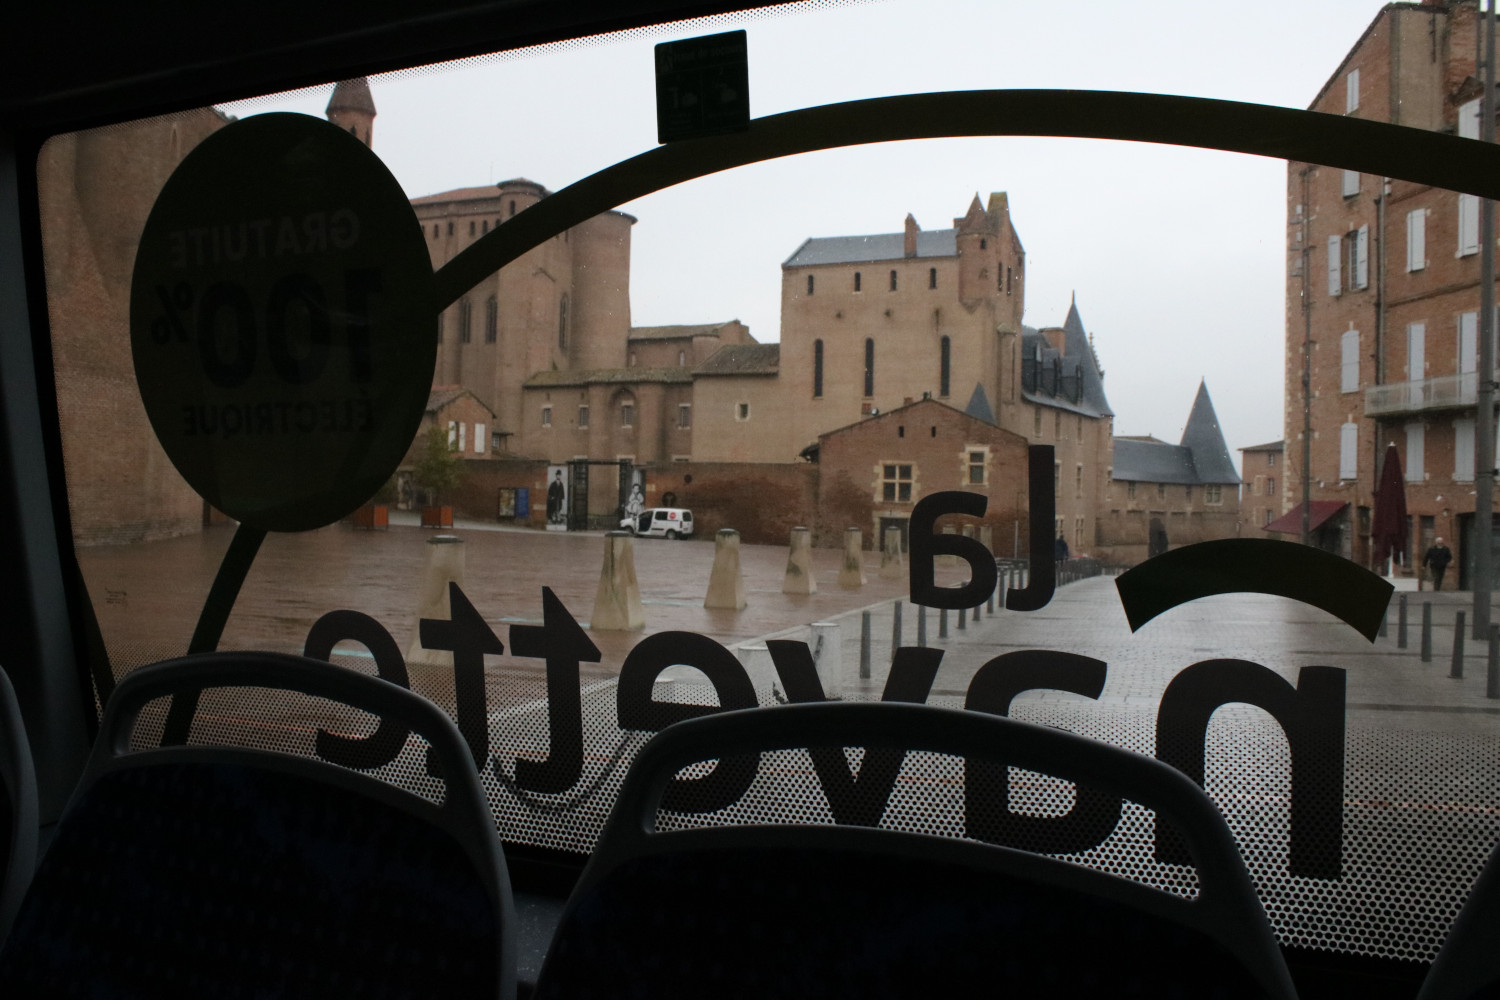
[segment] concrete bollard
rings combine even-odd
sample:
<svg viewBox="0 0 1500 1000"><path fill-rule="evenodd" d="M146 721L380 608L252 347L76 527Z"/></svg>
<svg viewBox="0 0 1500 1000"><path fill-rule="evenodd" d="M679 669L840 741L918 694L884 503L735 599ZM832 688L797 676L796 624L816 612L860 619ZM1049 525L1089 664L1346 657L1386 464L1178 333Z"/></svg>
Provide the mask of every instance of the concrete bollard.
<svg viewBox="0 0 1500 1000"><path fill-rule="evenodd" d="M957 615L957 629L961 631L966 630L966 609L960 608Z"/></svg>
<svg viewBox="0 0 1500 1000"><path fill-rule="evenodd" d="M740 557L740 536L738 531L726 528L718 531L715 540L714 560L707 591L703 606L710 609L740 610L747 606L747 602Z"/></svg>
<svg viewBox="0 0 1500 1000"><path fill-rule="evenodd" d="M1398 599L1397 647L1401 649L1407 648L1407 595L1403 592Z"/></svg>
<svg viewBox="0 0 1500 1000"><path fill-rule="evenodd" d="M901 542L901 533L899 528L887 528L884 532L883 538L880 577L884 579L901 579L905 574L905 570Z"/></svg>
<svg viewBox="0 0 1500 1000"><path fill-rule="evenodd" d="M1420 662L1431 662L1432 654L1432 609L1431 602L1423 602L1422 609L1420 640Z"/></svg>
<svg viewBox="0 0 1500 1000"><path fill-rule="evenodd" d="M614 630L635 630L644 628L644 616L633 558L633 538L628 532L614 531L606 534L603 562L590 627L595 631Z"/></svg>
<svg viewBox="0 0 1500 1000"><path fill-rule="evenodd" d="M995 614L996 600L996 594L993 589L987 597L985 604L985 611L986 615L991 617Z"/></svg>
<svg viewBox="0 0 1500 1000"><path fill-rule="evenodd" d="M745 606L745 577L739 568L739 532L732 528L720 528L714 538L714 566L708 575L708 594L703 599L703 607L712 607L729 612L737 612Z"/></svg>
<svg viewBox="0 0 1500 1000"><path fill-rule="evenodd" d="M859 669L859 676L862 680L871 678L871 634L872 630L871 611L862 611Z"/></svg>
<svg viewBox="0 0 1500 1000"><path fill-rule="evenodd" d="M902 618L903 614L902 601L898 599L893 602L892 645L892 651L900 648L902 644Z"/></svg>
<svg viewBox="0 0 1500 1000"><path fill-rule="evenodd" d="M862 531L856 527L848 527L845 532L843 562L838 581L840 588L848 590L860 589L865 581L862 569Z"/></svg>
<svg viewBox="0 0 1500 1000"><path fill-rule="evenodd" d="M992 541L993 532L991 526L987 525L981 525L979 529L979 541L989 552L994 553Z"/></svg>
<svg viewBox="0 0 1500 1000"><path fill-rule="evenodd" d="M925 605L917 605L917 645L920 647L926 647L927 643L927 609Z"/></svg>
<svg viewBox="0 0 1500 1000"><path fill-rule="evenodd" d="M955 568L959 567L961 561L958 556L943 554L934 557L934 563L935 567ZM942 533L946 535L951 535L956 533L956 529L954 525L949 524L942 527Z"/></svg>
<svg viewBox="0 0 1500 1000"><path fill-rule="evenodd" d="M1500 698L1500 625L1492 624L1489 629L1488 642L1486 697L1492 699Z"/></svg>
<svg viewBox="0 0 1500 1000"><path fill-rule="evenodd" d="M1379 625L1378 634L1379 638L1384 638L1388 636L1389 611L1389 604L1386 610L1383 614Z"/></svg>
<svg viewBox="0 0 1500 1000"><path fill-rule="evenodd" d="M787 594L810 595L818 592L813 572L811 540L810 530L806 527L794 527L791 532L788 557L782 589L782 593Z"/></svg>
<svg viewBox="0 0 1500 1000"><path fill-rule="evenodd" d="M938 639L944 639L948 638L948 613L947 609L940 609L939 614L939 630Z"/></svg>
<svg viewBox="0 0 1500 1000"><path fill-rule="evenodd" d="M1457 679L1462 679L1464 675L1465 617L1465 611L1459 610L1456 614L1454 639L1450 669L1450 678Z"/></svg>
<svg viewBox="0 0 1500 1000"><path fill-rule="evenodd" d="M440 534L427 540L426 558L418 591L417 619L450 620L449 583L456 583L462 588L464 583L465 563L465 547L462 539L454 535ZM453 664L452 651L423 649L420 638L420 626L416 625L406 656L407 663L451 668Z"/></svg>
<svg viewBox="0 0 1500 1000"><path fill-rule="evenodd" d="M814 622L811 626L811 650L818 676L821 682L825 698L832 700L841 698L841 630L838 622Z"/></svg>

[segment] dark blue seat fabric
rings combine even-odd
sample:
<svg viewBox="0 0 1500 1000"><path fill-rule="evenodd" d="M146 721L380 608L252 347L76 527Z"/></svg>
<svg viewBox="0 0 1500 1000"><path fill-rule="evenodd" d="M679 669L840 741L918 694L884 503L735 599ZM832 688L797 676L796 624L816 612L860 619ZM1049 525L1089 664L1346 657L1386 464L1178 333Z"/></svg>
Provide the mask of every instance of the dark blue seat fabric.
<svg viewBox="0 0 1500 1000"><path fill-rule="evenodd" d="M1453 924L1417 996L1417 1000L1500 1000L1500 951L1495 944L1500 938L1500 845L1496 845L1470 890L1469 895Z"/></svg>
<svg viewBox="0 0 1500 1000"><path fill-rule="evenodd" d="M49 998L389 998L512 998L515 992L514 910L498 838L467 746L451 720L434 704L386 681L301 657L258 652L191 657L137 670L118 686L106 707L99 740L24 901L0 958L0 991L6 996ZM436 804L371 776L307 757L234 747L190 745L131 751L131 733L142 706L171 693L211 687L266 688L297 691L354 706L425 739L444 778L443 802Z"/></svg>
<svg viewBox="0 0 1500 1000"><path fill-rule="evenodd" d="M1156 760L1075 735L995 716L908 704L809 704L721 713L670 726L641 748L599 842L562 918L537 984L536 997L905 997L977 992L1015 997L1292 998L1296 993L1232 838L1212 802L1184 774ZM730 769L757 798L781 804L777 783L788 779L805 796L812 767L778 756L776 765L757 768L762 751L864 747L862 774L876 748L895 752L896 777L904 752L923 751L1054 775L1146 806L1184 838L1199 879L1194 897L1179 896L1064 861L969 839L878 828L878 811L847 827L823 822L733 822L725 813L657 829L668 802L692 803L692 794L669 798L671 782L686 766L710 760Z"/></svg>
<svg viewBox="0 0 1500 1000"><path fill-rule="evenodd" d="M1265 995L1249 980L1220 977L1236 960L1208 936L1085 894L1035 885L953 864L827 848L672 853L637 858L625 863L563 919L538 997L903 997L950 994L961 984L993 995L1027 997L1251 998Z"/></svg>
<svg viewBox="0 0 1500 1000"><path fill-rule="evenodd" d="M117 771L96 782L73 808L35 877L31 897L0 963L0 980L21 996L325 997L340 994L363 997L495 996L497 989L494 949L498 915L465 851L442 830L372 799L296 776L221 764L183 763Z"/></svg>

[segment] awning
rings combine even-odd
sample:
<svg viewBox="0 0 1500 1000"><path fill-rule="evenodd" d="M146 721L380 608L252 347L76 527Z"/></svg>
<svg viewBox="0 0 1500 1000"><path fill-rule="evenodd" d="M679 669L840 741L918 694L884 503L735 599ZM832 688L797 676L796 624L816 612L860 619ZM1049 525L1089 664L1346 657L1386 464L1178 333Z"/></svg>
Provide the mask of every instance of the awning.
<svg viewBox="0 0 1500 1000"><path fill-rule="evenodd" d="M1322 501L1314 500L1309 502L1310 506L1308 525L1309 531L1317 529L1348 506L1348 502L1336 501ZM1302 520L1303 504L1299 503L1288 513L1265 526L1264 530L1268 532L1300 535L1302 528Z"/></svg>

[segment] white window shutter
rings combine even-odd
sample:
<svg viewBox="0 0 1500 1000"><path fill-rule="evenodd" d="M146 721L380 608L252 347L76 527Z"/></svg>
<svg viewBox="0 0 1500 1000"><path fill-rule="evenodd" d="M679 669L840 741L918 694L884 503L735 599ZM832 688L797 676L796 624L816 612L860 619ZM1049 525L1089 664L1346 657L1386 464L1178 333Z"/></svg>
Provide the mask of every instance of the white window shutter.
<svg viewBox="0 0 1500 1000"><path fill-rule="evenodd" d="M1424 270L1426 263L1425 236L1425 227L1426 211L1420 209L1407 213L1407 271Z"/></svg>
<svg viewBox="0 0 1500 1000"><path fill-rule="evenodd" d="M1460 482L1472 482L1475 477L1475 421L1471 419L1461 419L1453 421L1454 441L1454 480Z"/></svg>
<svg viewBox="0 0 1500 1000"><path fill-rule="evenodd" d="M1476 372L1478 368L1477 359L1477 312L1466 312L1459 316L1459 373L1464 374Z"/></svg>
<svg viewBox="0 0 1500 1000"><path fill-rule="evenodd" d="M485 423L476 423L475 426L473 446L475 454L483 454L485 451L486 427Z"/></svg>
<svg viewBox="0 0 1500 1000"><path fill-rule="evenodd" d="M1328 293L1331 297L1340 295L1342 286L1341 271L1341 238L1337 236L1329 236L1327 240L1328 268Z"/></svg>
<svg viewBox="0 0 1500 1000"><path fill-rule="evenodd" d="M450 450L457 446L458 434L458 423L450 420L448 428L448 443Z"/></svg>
<svg viewBox="0 0 1500 1000"><path fill-rule="evenodd" d="M1424 462L1424 446L1425 442L1424 427L1421 423L1406 424L1406 461L1404 469L1406 481L1419 483L1425 481Z"/></svg>
<svg viewBox="0 0 1500 1000"><path fill-rule="evenodd" d="M1339 475L1340 480L1352 480L1357 479L1358 427L1356 423L1351 422L1341 425L1340 446Z"/></svg>
<svg viewBox="0 0 1500 1000"><path fill-rule="evenodd" d="M1480 100L1476 99L1462 105L1458 114L1458 135L1462 138L1476 139L1480 138Z"/></svg>
<svg viewBox="0 0 1500 1000"><path fill-rule="evenodd" d="M1354 282L1355 287L1363 289L1368 287L1368 224L1358 228L1356 239L1356 258Z"/></svg>
<svg viewBox="0 0 1500 1000"><path fill-rule="evenodd" d="M1346 113L1351 113L1358 109L1360 98L1359 92L1360 78L1359 69L1355 68L1346 75Z"/></svg>
<svg viewBox="0 0 1500 1000"><path fill-rule="evenodd" d="M1408 380L1419 380L1425 378L1425 323L1413 323L1408 326L1407 346L1408 350Z"/></svg>
<svg viewBox="0 0 1500 1000"><path fill-rule="evenodd" d="M1342 187L1342 193L1344 197L1352 197L1359 194L1361 182L1361 175L1359 171L1343 170Z"/></svg>
<svg viewBox="0 0 1500 1000"><path fill-rule="evenodd" d="M1469 194L1458 194L1458 256L1464 256L1478 252L1479 246L1478 224L1479 220L1479 197Z"/></svg>
<svg viewBox="0 0 1500 1000"><path fill-rule="evenodd" d="M1341 336L1341 391L1346 393L1359 391L1359 331L1350 329Z"/></svg>
<svg viewBox="0 0 1500 1000"><path fill-rule="evenodd" d="M467 424L460 422L457 425L458 434L457 443L457 450L461 452L466 449L466 432Z"/></svg>

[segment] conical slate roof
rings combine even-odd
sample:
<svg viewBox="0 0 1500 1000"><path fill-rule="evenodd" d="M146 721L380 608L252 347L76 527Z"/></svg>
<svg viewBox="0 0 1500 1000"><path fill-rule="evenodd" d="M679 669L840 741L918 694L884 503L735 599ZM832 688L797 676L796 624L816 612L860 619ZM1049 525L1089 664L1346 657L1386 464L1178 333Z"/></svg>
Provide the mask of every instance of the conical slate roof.
<svg viewBox="0 0 1500 1000"><path fill-rule="evenodd" d="M360 77L355 79L340 81L336 85L325 113L341 110L355 111L375 115L376 109L367 78Z"/></svg>
<svg viewBox="0 0 1500 1000"><path fill-rule="evenodd" d="M1199 481L1205 483L1237 484L1241 482L1229 452L1204 380L1200 384L1180 444L1191 451L1193 464Z"/></svg>
<svg viewBox="0 0 1500 1000"><path fill-rule="evenodd" d="M981 383L976 383L974 390L964 412L969 415L992 424L997 423L986 393Z"/></svg>

